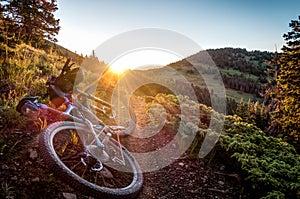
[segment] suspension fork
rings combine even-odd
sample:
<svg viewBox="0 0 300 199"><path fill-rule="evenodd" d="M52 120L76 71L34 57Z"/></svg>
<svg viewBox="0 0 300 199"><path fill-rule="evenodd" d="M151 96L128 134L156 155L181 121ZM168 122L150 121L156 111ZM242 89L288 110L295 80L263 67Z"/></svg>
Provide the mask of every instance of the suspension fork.
<svg viewBox="0 0 300 199"><path fill-rule="evenodd" d="M94 127L93 123L89 120L82 114L81 115L80 119L76 117L76 119L79 119L79 121L86 124L90 131L94 139L94 141L89 144L92 145L95 141L96 146L99 147L102 152L108 155L104 150L105 146L105 144L102 144L104 143L100 141L99 136L100 135L106 130L108 129L113 130L109 128L111 127L106 126L98 117L97 119L103 126L103 128L99 131L101 132L96 133ZM117 142L119 146L120 156L121 154L121 159L119 159L118 157L114 157L111 159L115 162L117 162L123 165L125 165L125 161L124 156L121 145L120 139L118 134L117 133L118 138ZM111 133L107 133L105 136L104 140L111 136ZM90 153L88 149L86 151Z"/></svg>
<svg viewBox="0 0 300 199"><path fill-rule="evenodd" d="M98 137L99 134L100 136L107 127L105 125L101 130L100 132L97 136L97 134L94 129L93 125L89 120L85 120L86 123L89 127L95 139L96 146L100 147L101 151L102 149L104 153L104 148L105 146L99 139ZM112 159L114 162L118 162L120 164L125 165L125 161L124 156L121 145L119 134L117 134L117 142L119 146L118 147L120 152L121 158L120 160L118 157L112 157ZM111 136L111 132L104 136L112 137ZM105 137L104 139L106 139Z"/></svg>
<svg viewBox="0 0 300 199"><path fill-rule="evenodd" d="M98 137L98 136L94 129L92 122L86 119L84 121L85 123L88 127L94 138L96 145L102 149L105 147L103 143L102 143ZM105 125L101 130L99 134L102 134L105 129Z"/></svg>

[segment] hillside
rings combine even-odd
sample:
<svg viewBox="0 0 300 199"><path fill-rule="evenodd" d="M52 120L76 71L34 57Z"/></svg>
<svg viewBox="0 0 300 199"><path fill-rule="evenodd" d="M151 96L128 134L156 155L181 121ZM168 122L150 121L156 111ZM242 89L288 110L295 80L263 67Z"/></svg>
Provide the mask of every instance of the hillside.
<svg viewBox="0 0 300 199"><path fill-rule="evenodd" d="M252 101L263 101L261 94L264 93L264 84L267 83L267 76L266 71L268 67L268 63L273 59L274 53L258 51L247 51L246 49L234 48L225 48L221 49L212 49L205 51L199 52L178 62L172 63L162 68L139 71L133 71L131 77L144 77L141 79L146 79L150 77L154 77L159 81L159 79L169 79L168 84L172 86L174 83L179 88L183 85L184 78L191 83L199 102L211 106L208 88L204 79L208 79L215 80L217 72L216 69L218 69L221 75L226 90L227 104L227 113L233 114L239 102L242 98L246 103L249 99ZM149 85L143 86L143 92L139 94L154 95L159 92L168 93L172 93L171 91L158 85ZM216 82L212 81L212 87L218 88L220 86ZM207 52L213 61L207 59ZM197 66L199 71L196 70L194 66ZM216 68L212 67L211 65L218 67ZM170 68L176 69L172 71Z"/></svg>
<svg viewBox="0 0 300 199"><path fill-rule="evenodd" d="M263 89L262 86L266 81L266 70L268 66L267 63L271 61L274 55L274 54L269 52L255 51L247 51L246 49L234 48L225 48L221 49L210 49L205 52L200 52L193 55L181 61L168 65L182 72L183 74L186 73L190 75L194 73L197 75L197 71L193 70L193 66L190 64L191 62L195 65L200 65L201 75L214 75L215 73L209 65L213 63L209 60L207 60L206 53L210 55L212 60L219 70L221 74L225 87L228 89L227 96L233 98L238 101L243 97L246 101L252 94L251 100L254 96L256 97L260 97L260 93ZM233 89L237 92L232 92ZM199 86L204 86L200 84Z"/></svg>

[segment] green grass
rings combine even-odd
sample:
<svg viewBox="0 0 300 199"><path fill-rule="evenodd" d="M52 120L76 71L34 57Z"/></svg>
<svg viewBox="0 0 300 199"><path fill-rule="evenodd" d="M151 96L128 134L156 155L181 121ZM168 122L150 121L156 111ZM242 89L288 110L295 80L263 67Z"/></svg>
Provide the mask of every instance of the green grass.
<svg viewBox="0 0 300 199"><path fill-rule="evenodd" d="M9 85L14 88L9 91L13 93L13 100L20 100L23 96L28 95L41 94L41 92L45 92L45 84L46 80L50 75L59 73L59 68L62 67L66 59L56 55L57 54L49 54L43 50L37 49L25 44L20 44L22 45L17 45L12 54L4 63L4 58L0 58L0 62L2 66L0 70L0 77L2 81L1 84ZM4 92L4 95L0 96L2 101L9 101L3 97L8 94ZM5 103L1 103L0 105L4 106ZM40 93L37 91L41 91Z"/></svg>
<svg viewBox="0 0 300 199"><path fill-rule="evenodd" d="M10 55L5 60L4 56L0 58L1 69L0 67L0 85L1 89L0 102L0 148L1 158L7 160L12 159L16 152L20 147L24 141L22 135L16 135L13 133L14 129L24 129L27 124L27 120L16 111L16 107L21 98L27 95L36 95L41 96L46 94L46 80L50 75L59 73L59 68L63 66L66 58L56 55L55 53L51 54L40 49L36 49L28 45L22 44L12 49L7 49L10 51ZM1 46L2 50L8 47L2 43ZM3 187L7 190L6 186Z"/></svg>
<svg viewBox="0 0 300 199"><path fill-rule="evenodd" d="M245 103L246 102L250 99L251 100L253 100L254 97L253 94L251 94L243 92L238 91L233 89L227 88L226 91L226 95L228 98L232 98L233 99L237 102L240 102L241 99L243 99ZM256 98L257 100L261 102L264 99L260 98Z"/></svg>
<svg viewBox="0 0 300 199"><path fill-rule="evenodd" d="M2 182L1 186L2 192L2 194L1 194L3 198L14 198L13 195L14 194L13 187L11 186L6 182Z"/></svg>
<svg viewBox="0 0 300 199"><path fill-rule="evenodd" d="M240 76L241 75L242 75L243 73L244 77L254 80L257 80L258 78L258 76L248 73L244 73L238 70L232 69L232 68L230 69L219 69L222 74L226 74L231 76L236 75Z"/></svg>

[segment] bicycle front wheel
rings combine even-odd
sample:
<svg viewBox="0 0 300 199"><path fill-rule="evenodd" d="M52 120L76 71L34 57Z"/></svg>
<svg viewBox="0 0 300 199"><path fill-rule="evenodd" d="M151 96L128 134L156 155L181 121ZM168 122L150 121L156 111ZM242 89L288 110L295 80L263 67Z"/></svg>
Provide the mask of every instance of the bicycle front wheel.
<svg viewBox="0 0 300 199"><path fill-rule="evenodd" d="M143 179L142 173L140 167L130 152L123 147L121 147L125 164L121 164L120 162L111 160L107 162L103 163L103 168L99 169L95 169L95 164L100 163L96 160L92 161L83 160L87 158L84 146L84 140L81 139L78 132L87 132L88 130L85 125L73 122L62 121L54 123L48 126L40 136L40 149L42 158L47 162L61 180L69 184L74 188L94 197L113 198L131 198L136 197L142 187ZM116 141L111 138L108 144L111 150L116 150L121 148ZM112 164L118 164L117 167L113 167Z"/></svg>

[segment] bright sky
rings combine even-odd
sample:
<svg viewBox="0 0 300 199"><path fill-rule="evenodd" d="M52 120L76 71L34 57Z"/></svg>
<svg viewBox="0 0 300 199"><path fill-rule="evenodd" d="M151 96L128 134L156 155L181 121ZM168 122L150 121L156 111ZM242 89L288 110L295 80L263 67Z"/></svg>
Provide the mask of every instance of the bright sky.
<svg viewBox="0 0 300 199"><path fill-rule="evenodd" d="M90 55L93 49L97 48L101 43L118 34L128 31L141 28L158 28L171 30L184 35L195 41L204 49L212 48L235 47L247 48L249 50L263 50L274 51L276 45L279 50L284 43L282 35L289 30L288 25L291 19L296 19L300 13L300 0L251 0L247 1L241 0L198 0L192 1L170 0L133 0L129 1L119 0L111 0L107 1L101 0L58 0L58 5L59 9L55 16L60 19L61 29L57 38L59 44L71 50L84 55Z"/></svg>

